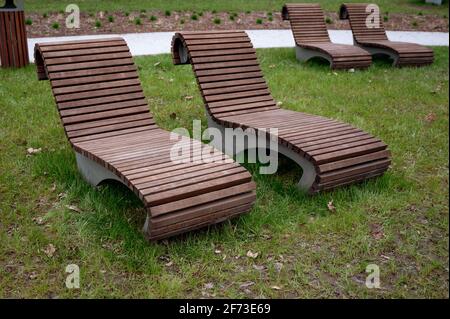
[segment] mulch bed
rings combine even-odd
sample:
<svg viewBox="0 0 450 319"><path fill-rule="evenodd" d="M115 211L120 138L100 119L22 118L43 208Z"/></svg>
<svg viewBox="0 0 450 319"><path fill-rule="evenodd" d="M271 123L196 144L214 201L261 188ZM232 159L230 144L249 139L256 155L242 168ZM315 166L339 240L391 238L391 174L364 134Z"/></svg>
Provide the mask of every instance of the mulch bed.
<svg viewBox="0 0 450 319"><path fill-rule="evenodd" d="M26 18L31 25L27 25L27 31L28 37L35 37L100 34L152 32L186 30L192 31L209 30L252 29L290 29L289 21L282 21L280 12L271 13L263 12L240 13L233 15L223 12L216 13L206 12L202 13L182 12L171 12L170 16L166 16L164 12L154 11L145 13L131 12L127 14L123 12L116 12L112 13L100 12L93 14L81 13L81 24L79 29L67 29L65 24L66 16L62 13L50 13L45 16L35 13L27 13ZM384 23L387 30L416 31L431 31L448 32L449 28L448 18L443 16L430 15L389 14L385 19ZM348 21L339 21L337 13L330 12L326 14L329 29L349 29ZM109 22L111 16L114 22Z"/></svg>

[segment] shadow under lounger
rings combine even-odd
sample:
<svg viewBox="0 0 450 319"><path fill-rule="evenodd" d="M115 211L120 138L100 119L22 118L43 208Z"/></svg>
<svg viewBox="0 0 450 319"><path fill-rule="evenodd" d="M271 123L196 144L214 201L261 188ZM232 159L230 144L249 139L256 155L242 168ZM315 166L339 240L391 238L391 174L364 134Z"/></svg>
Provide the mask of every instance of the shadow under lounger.
<svg viewBox="0 0 450 319"><path fill-rule="evenodd" d="M329 62L332 69L346 69L357 68L364 69L369 67L372 61L371 54L365 50L359 47L351 45L338 44L331 42L325 22L325 18L322 10L319 4L293 4L285 4L282 10L282 19L290 21L291 27L296 45L296 51L297 59L301 61L307 61L318 56L325 59Z"/></svg>
<svg viewBox="0 0 450 319"><path fill-rule="evenodd" d="M340 9L340 19L344 20L348 18L353 33L353 37L355 44L368 51L373 55L382 55L390 57L393 61L393 66L425 66L433 63L434 59L434 54L433 50L425 46L417 44L405 42L395 42L388 39L381 17L380 12L376 13L374 5L366 4L353 3L349 4L343 4ZM366 21L373 21L373 25L368 26ZM376 18L371 20L369 15Z"/></svg>
<svg viewBox="0 0 450 319"><path fill-rule="evenodd" d="M210 32L184 32L175 34L172 43L173 64L192 64L206 107L210 127L215 127L219 129L240 127L244 129L251 128L255 130L273 128L278 128L278 136L271 136L278 140L278 151L298 163L303 169L303 174L298 186L313 193L357 182L383 174L390 165L390 154L385 143L367 133L348 124L324 117L280 109L270 94L257 60L256 53L245 31L212 31Z"/></svg>
<svg viewBox="0 0 450 319"><path fill-rule="evenodd" d="M179 140L171 140L171 133L157 127L150 112L141 87L137 71L125 41L119 37L110 39L36 44L35 55L39 80L49 79L63 125L67 136L76 154L78 166L83 176L94 186L107 179L120 181L132 190L143 202L148 211L144 232L149 240L160 239L219 222L249 211L255 200L255 185L247 171L224 154L209 146L185 137L178 136ZM175 143L190 147L194 156L201 151L206 161L194 161L189 154L181 155L177 162L172 161L171 150Z"/></svg>

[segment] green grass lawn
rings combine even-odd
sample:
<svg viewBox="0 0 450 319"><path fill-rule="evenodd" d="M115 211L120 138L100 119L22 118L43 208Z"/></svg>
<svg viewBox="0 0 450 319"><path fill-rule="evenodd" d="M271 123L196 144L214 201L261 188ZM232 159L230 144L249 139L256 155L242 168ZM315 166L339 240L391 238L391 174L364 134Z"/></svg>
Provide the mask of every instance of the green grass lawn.
<svg viewBox="0 0 450 319"><path fill-rule="evenodd" d="M286 1L282 0L189 0L182 1L168 0L116 0L112 1L100 0L79 0L75 3L79 5L81 10L90 12L103 11L145 10L198 11L234 11L238 12L247 11L279 11ZM448 14L448 1L442 6L438 6L426 4L424 0L374 0L370 3L377 3L381 8L385 12L407 13L416 14L420 11L425 14L429 13L440 14ZM26 0L26 10L35 12L64 11L66 6L72 2L66 2L58 0ZM351 0L347 1L337 0L302 0L289 2L314 3L320 3L325 10L330 11L338 11L340 5L344 2L362 2L359 0Z"/></svg>
<svg viewBox="0 0 450 319"><path fill-rule="evenodd" d="M146 242L140 232L146 212L133 194L121 185L109 184L97 190L90 187L79 175L72 152L60 124L49 82L37 82L34 65L18 70L0 70L0 297L162 297L260 297L341 298L448 297L449 262L448 229L448 169L449 133L448 48L435 48L436 61L431 67L395 69L380 61L365 72L331 72L327 66L316 63L305 65L297 63L293 49L258 49L258 55L273 95L288 109L307 112L343 120L370 132L385 141L393 152L393 165L386 175L375 180L311 197L298 192L295 186L301 170L287 161L276 176L258 176L257 165L246 164L257 183L257 203L251 213L233 221L154 244ZM201 119L206 124L202 102L190 66L173 66L169 55L136 58L148 102L160 126L169 130L178 127L191 127L193 119ZM65 289L65 266L76 263L81 269L81 290ZM365 288L366 266L373 263L379 265L381 273L381 290ZM42 148L40 153L26 157L27 147ZM57 250L50 258L45 251L50 243ZM337 210L333 213L326 208L331 199ZM249 250L259 254L256 259L245 256ZM187 102L184 95L195 96ZM68 209L69 205L76 206L79 210Z"/></svg>

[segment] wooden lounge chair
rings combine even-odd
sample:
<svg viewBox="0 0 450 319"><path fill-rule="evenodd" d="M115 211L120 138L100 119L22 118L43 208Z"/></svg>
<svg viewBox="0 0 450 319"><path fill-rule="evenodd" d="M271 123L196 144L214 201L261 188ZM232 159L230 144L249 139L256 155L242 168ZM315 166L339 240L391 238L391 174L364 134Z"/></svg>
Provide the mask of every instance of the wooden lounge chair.
<svg viewBox="0 0 450 319"><path fill-rule="evenodd" d="M249 211L255 200L255 185L247 171L228 157L209 146L187 138L171 140L171 133L158 128L150 112L140 84L137 71L125 41L120 38L98 40L36 44L35 55L39 80L49 79L62 123L69 141L75 152L78 166L82 174L91 184L96 185L105 180L116 180L126 185L142 200L148 212L144 230L148 240L156 240L219 222ZM177 162L172 162L171 149L175 143L182 143L202 152L212 162L188 160Z"/></svg>
<svg viewBox="0 0 450 319"><path fill-rule="evenodd" d="M358 47L352 45L336 44L331 42L327 29L323 12L319 4L287 4L283 6L282 13L283 20L289 20L295 41L297 59L304 62L316 57L320 57L325 59L329 62L332 69L368 68L371 64L372 60L370 53Z"/></svg>
<svg viewBox="0 0 450 319"><path fill-rule="evenodd" d="M432 64L434 60L434 54L432 49L421 45L411 43L390 41L387 36L379 12L372 10L374 5L354 3L349 4L343 4L340 9L340 19L348 19L353 33L353 37L355 44L363 48L368 51L373 55L384 55L390 57L393 61L393 66L422 66Z"/></svg>
<svg viewBox="0 0 450 319"><path fill-rule="evenodd" d="M206 106L209 126L217 128L250 128L257 131L263 128L278 128L278 136L270 136L278 141L278 151L295 161L303 168L303 174L298 186L312 193L360 181L383 174L390 166L390 153L383 142L367 133L342 122L318 116L280 109L271 95L258 63L255 51L250 40L244 31L216 31L214 32L184 32L175 34L172 41L173 64L191 64L196 77Z"/></svg>

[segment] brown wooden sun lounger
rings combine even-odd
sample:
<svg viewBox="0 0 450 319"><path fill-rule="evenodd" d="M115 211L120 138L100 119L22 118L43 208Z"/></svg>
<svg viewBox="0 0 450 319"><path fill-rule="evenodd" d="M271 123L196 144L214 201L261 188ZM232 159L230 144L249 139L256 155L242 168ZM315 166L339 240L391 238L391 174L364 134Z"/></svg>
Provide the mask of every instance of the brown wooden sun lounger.
<svg viewBox="0 0 450 319"><path fill-rule="evenodd" d="M244 31L217 31L213 32L184 32L175 34L172 41L173 64L191 64L196 77L206 106L209 125L218 128L251 128L257 131L263 128L278 128L278 151L296 161L303 169L303 174L298 186L313 193L360 181L383 174L390 166L390 154L385 143L369 134L342 122L324 117L281 109L277 105L270 93L258 63L255 51L250 40Z"/></svg>
<svg viewBox="0 0 450 319"><path fill-rule="evenodd" d="M404 66L422 66L432 64L434 60L434 54L432 49L421 45L411 43L390 41L387 37L379 11L374 11L372 5L366 4L353 3L351 4L343 4L340 9L340 19L349 19L350 25L353 33L354 43L368 51L373 55L383 55L388 56L393 59L393 65L401 67Z"/></svg>
<svg viewBox="0 0 450 319"><path fill-rule="evenodd" d="M296 45L296 51L297 59L301 61L307 61L318 56L329 61L332 69L366 68L370 66L372 61L370 53L358 47L352 45L336 44L331 42L325 22L324 14L319 4L285 4L282 10L282 19L290 21L291 27Z"/></svg>
<svg viewBox="0 0 450 319"><path fill-rule="evenodd" d="M213 147L188 138L170 140L171 133L161 129L157 126L150 112L139 81L137 70L125 41L119 38L100 40L36 44L35 55L39 80L49 79L63 126L76 155L78 166L82 174L91 184L96 185L105 180L116 180L126 185L142 200L148 212L144 230L148 240L156 240L219 222L249 211L255 200L255 185L247 171L227 156L217 151L212 153ZM211 161L197 161L189 160L173 162L170 155L173 144L180 142L202 152Z"/></svg>

